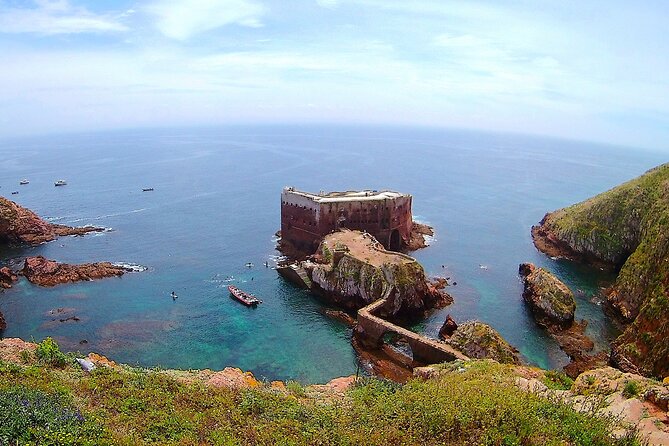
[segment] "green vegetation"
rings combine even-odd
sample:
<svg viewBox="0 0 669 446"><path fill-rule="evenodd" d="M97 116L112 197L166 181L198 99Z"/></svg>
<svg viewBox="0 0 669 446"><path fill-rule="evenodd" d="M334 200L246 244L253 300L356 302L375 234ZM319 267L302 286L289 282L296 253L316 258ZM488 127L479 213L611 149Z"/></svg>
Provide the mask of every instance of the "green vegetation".
<svg viewBox="0 0 669 446"><path fill-rule="evenodd" d="M573 380L563 372L554 370L549 370L544 373L544 378L542 381L549 389L558 390L568 390L572 388ZM593 378L593 384L594 382L594 376Z"/></svg>
<svg viewBox="0 0 669 446"><path fill-rule="evenodd" d="M267 387L239 390L209 387L198 381L179 380L176 373L122 367L117 369L101 367L89 374L72 365L56 368L49 366L8 364L0 361L0 444L92 444L135 445L147 444L284 445L432 445L444 444L525 445L640 445L634 434L615 441L610 435L615 421L576 411L564 404L524 392L514 385L513 368L488 361L458 363L439 378L427 381L415 380L404 385L368 378L343 395L331 395L291 382L284 391Z"/></svg>
<svg viewBox="0 0 669 446"><path fill-rule="evenodd" d="M623 394L626 398L630 398L635 397L640 393L641 387L639 383L633 380L631 380L626 382L624 387L623 390Z"/></svg>
<svg viewBox="0 0 669 446"><path fill-rule="evenodd" d="M669 290L669 263L667 259L669 251L669 164L664 164L635 179L583 202L555 212L549 215L543 225L553 236L567 244L575 252L621 268L615 284L608 294L609 300L622 317L632 322L614 344L614 353L636 364L642 373L662 378L669 375Z"/></svg>
<svg viewBox="0 0 669 446"><path fill-rule="evenodd" d="M35 355L39 363L56 367L63 367L67 361L66 355L61 352L58 345L51 337L48 337L40 343L39 343L35 351Z"/></svg>

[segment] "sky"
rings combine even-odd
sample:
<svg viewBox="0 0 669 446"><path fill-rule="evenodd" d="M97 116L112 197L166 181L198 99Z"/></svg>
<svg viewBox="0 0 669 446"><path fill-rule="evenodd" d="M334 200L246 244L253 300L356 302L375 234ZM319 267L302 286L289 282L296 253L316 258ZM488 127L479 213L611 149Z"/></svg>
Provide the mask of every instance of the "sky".
<svg viewBox="0 0 669 446"><path fill-rule="evenodd" d="M301 124L322 123L450 127L536 134L669 150L669 1L532 0L460 1L436 0L169 0L126 1L98 0L0 0L0 136L124 128L269 123Z"/></svg>

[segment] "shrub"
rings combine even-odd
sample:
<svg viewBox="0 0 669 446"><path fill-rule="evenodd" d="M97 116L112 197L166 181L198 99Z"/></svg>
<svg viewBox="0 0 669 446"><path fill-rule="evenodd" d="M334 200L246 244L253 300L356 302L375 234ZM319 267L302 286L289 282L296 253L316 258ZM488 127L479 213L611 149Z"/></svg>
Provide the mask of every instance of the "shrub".
<svg viewBox="0 0 669 446"><path fill-rule="evenodd" d="M294 395L300 397L306 396L305 395L305 390L304 388L299 382L295 381L288 381L286 384L287 389Z"/></svg>
<svg viewBox="0 0 669 446"><path fill-rule="evenodd" d="M631 380L632 381L627 381L623 389L623 395L627 398L631 398L637 396L641 390L638 382Z"/></svg>
<svg viewBox="0 0 669 446"><path fill-rule="evenodd" d="M63 367L67 361L67 357L61 352L57 343L50 337L48 337L40 343L39 343L35 351L35 354L38 360L41 364L48 365L55 367Z"/></svg>

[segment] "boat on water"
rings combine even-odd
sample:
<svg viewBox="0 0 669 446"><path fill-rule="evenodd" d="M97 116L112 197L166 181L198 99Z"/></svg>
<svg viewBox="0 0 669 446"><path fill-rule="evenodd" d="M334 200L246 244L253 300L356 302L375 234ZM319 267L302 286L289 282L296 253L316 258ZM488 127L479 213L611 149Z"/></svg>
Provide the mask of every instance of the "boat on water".
<svg viewBox="0 0 669 446"><path fill-rule="evenodd" d="M152 188L143 188L142 190L143 192L154 191L154 188L150 187Z"/></svg>
<svg viewBox="0 0 669 446"><path fill-rule="evenodd" d="M19 185L25 185L29 184L29 180L25 179L24 179L19 182Z"/></svg>
<svg viewBox="0 0 669 446"><path fill-rule="evenodd" d="M55 186L62 186L67 185L67 182L64 180L59 180L54 183Z"/></svg>
<svg viewBox="0 0 669 446"><path fill-rule="evenodd" d="M16 195L20 192L16 191L12 191L11 193L12 195Z"/></svg>
<svg viewBox="0 0 669 446"><path fill-rule="evenodd" d="M233 297L243 304L250 307L252 306L254 307L263 302L254 296L241 290L235 286L229 285L228 289Z"/></svg>

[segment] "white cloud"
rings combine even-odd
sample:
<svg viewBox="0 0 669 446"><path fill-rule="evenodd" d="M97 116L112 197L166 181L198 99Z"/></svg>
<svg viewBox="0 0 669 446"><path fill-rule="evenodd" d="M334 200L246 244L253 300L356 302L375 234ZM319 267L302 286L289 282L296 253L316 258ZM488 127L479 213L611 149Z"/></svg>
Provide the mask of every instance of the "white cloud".
<svg viewBox="0 0 669 446"><path fill-rule="evenodd" d="M146 10L156 18L155 26L166 36L178 40L186 40L197 34L227 25L235 24L248 27L261 27L263 22L259 21L266 11L264 6L251 0L187 0L183 1L169 0L158 0L149 5Z"/></svg>
<svg viewBox="0 0 669 446"><path fill-rule="evenodd" d="M58 34L117 32L127 30L126 26L119 22L112 16L94 14L83 8L73 7L67 0L40 0L35 2L35 8L3 8L0 12L0 33L33 33L49 35Z"/></svg>

